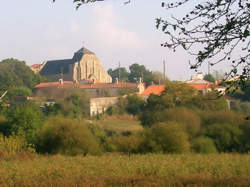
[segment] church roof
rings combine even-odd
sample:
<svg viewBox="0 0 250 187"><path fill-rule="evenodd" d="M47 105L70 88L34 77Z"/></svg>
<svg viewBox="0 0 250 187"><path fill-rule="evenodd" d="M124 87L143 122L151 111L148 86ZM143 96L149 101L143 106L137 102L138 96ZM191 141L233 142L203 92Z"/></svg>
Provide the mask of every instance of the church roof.
<svg viewBox="0 0 250 187"><path fill-rule="evenodd" d="M76 53L89 54L96 54L94 53L88 49L84 47L83 47L76 52Z"/></svg>
<svg viewBox="0 0 250 187"><path fill-rule="evenodd" d="M71 64L75 62L71 59L66 59L64 60L59 60L47 61L46 65L44 66L40 72L41 75L48 75L64 73L68 73L69 69L69 64Z"/></svg>
<svg viewBox="0 0 250 187"><path fill-rule="evenodd" d="M41 75L50 75L64 73L68 73L69 71L69 65L74 63L77 62L78 62L82 59L83 55L88 54L95 54L86 48L84 47L75 52L73 58L71 59L57 60L47 61L46 65L44 66L40 72Z"/></svg>

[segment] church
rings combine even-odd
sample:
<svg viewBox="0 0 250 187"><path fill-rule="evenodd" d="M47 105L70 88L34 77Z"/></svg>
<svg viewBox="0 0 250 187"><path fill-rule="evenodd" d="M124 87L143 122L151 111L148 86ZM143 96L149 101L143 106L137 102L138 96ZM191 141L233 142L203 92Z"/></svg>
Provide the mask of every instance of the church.
<svg viewBox="0 0 250 187"><path fill-rule="evenodd" d="M44 76L48 78L52 81L57 81L60 79L66 81L72 81L76 83L86 83L90 81L91 82L108 83L112 83L112 80L111 75L110 77L102 66L100 61L96 55L92 52L86 48L83 47L75 53L72 59L54 60L50 61L46 61L40 66L39 73Z"/></svg>

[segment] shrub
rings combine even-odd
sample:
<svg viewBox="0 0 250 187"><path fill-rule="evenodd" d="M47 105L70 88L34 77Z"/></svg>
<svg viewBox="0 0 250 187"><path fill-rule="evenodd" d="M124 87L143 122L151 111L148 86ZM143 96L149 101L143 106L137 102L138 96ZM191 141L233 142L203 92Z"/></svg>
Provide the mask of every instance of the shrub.
<svg viewBox="0 0 250 187"><path fill-rule="evenodd" d="M22 153L34 153L35 151L33 147L29 144L27 142L24 136L20 135L15 135L7 137L6 137L1 134L0 135L0 157L7 158L15 156Z"/></svg>
<svg viewBox="0 0 250 187"><path fill-rule="evenodd" d="M127 98L126 98L128 102L127 106L126 107L126 111L130 114L135 115L139 114L142 110L145 102L144 101L142 98L136 95L129 95L131 96L127 96Z"/></svg>
<svg viewBox="0 0 250 187"><path fill-rule="evenodd" d="M5 135L16 134L20 131L22 131L28 142L29 143L33 144L38 131L41 127L43 123L43 115L39 107L36 106L31 104L21 104L23 105L18 105L14 107L9 110L7 115L8 125L8 134Z"/></svg>
<svg viewBox="0 0 250 187"><path fill-rule="evenodd" d="M37 144L38 151L42 153L56 154L75 155L80 154L84 155L89 154L100 154L100 148L97 140L90 131L85 124L82 124L75 120L61 117L55 117L49 119L42 128Z"/></svg>
<svg viewBox="0 0 250 187"><path fill-rule="evenodd" d="M186 108L174 108L172 109L166 110L163 115L165 116L165 121L174 121L180 124L183 124L185 129L191 138L195 136L200 132L201 126L201 120L199 116L194 112Z"/></svg>
<svg viewBox="0 0 250 187"><path fill-rule="evenodd" d="M166 123L162 123L155 125L151 128L146 130L143 135L143 141L141 145L140 150L143 152L156 152L175 153L179 153L188 152L190 147L190 146L187 133L181 128L180 124L179 124L175 122L168 122Z"/></svg>
<svg viewBox="0 0 250 187"><path fill-rule="evenodd" d="M213 139L218 151L221 152L226 152L239 151L241 144L241 138L243 133L241 129L237 125L225 124L214 124L209 126L208 126L205 132L205 135Z"/></svg>
<svg viewBox="0 0 250 187"><path fill-rule="evenodd" d="M4 135L9 135L10 133L10 127L8 123L8 121L4 116L0 116L0 133L2 133Z"/></svg>
<svg viewBox="0 0 250 187"><path fill-rule="evenodd" d="M216 123L219 124L224 124L239 125L243 122L244 118L243 116L232 111L203 111L205 112L201 112L200 115L202 120L202 124L208 126L206 125L211 125Z"/></svg>
<svg viewBox="0 0 250 187"><path fill-rule="evenodd" d="M195 138L192 142L192 148L195 152L200 153L213 153L217 152L216 147L212 139L211 139L207 137L201 136L202 137Z"/></svg>
<svg viewBox="0 0 250 187"><path fill-rule="evenodd" d="M112 138L112 143L116 146L116 150L120 152L129 153L137 153L139 152L139 148L142 142L142 138L138 135L133 135L129 136L120 136Z"/></svg>
<svg viewBox="0 0 250 187"><path fill-rule="evenodd" d="M244 152L250 152L250 121L248 120L249 121L245 121L243 125L240 127L243 133L241 137L241 150L239 151Z"/></svg>

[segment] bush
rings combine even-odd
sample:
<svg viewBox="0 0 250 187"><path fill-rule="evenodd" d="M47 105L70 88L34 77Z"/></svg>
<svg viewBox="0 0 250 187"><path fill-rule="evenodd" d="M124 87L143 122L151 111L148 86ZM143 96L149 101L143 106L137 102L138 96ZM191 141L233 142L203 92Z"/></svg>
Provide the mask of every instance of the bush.
<svg viewBox="0 0 250 187"><path fill-rule="evenodd" d="M216 123L219 124L224 124L239 125L244 121L244 117L243 116L232 111L215 111L217 112L211 111L203 111L205 112L201 112L200 115L202 120L202 124L206 126L211 125Z"/></svg>
<svg viewBox="0 0 250 187"><path fill-rule="evenodd" d="M248 120L247 122L247 119L241 127L240 127L243 133L241 139L241 150L239 151L244 152L250 152L250 121Z"/></svg>
<svg viewBox="0 0 250 187"><path fill-rule="evenodd" d="M237 125L225 124L215 124L208 126L206 130L205 135L213 139L218 151L221 152L225 152L240 151L241 143L242 145L241 138L243 133L241 129Z"/></svg>
<svg viewBox="0 0 250 187"><path fill-rule="evenodd" d="M137 153L139 152L139 148L142 142L142 138L138 135L133 135L129 136L120 136L112 138L112 143L116 146L116 150L120 152L129 153Z"/></svg>
<svg viewBox="0 0 250 187"><path fill-rule="evenodd" d="M192 148L195 152L200 153L216 153L217 151L214 143L213 140L207 137L201 136L202 137L195 138L192 142Z"/></svg>
<svg viewBox="0 0 250 187"><path fill-rule="evenodd" d="M127 96L127 98L126 98L128 102L128 103L126 107L126 111L130 114L135 115L139 114L142 110L145 103L143 99L140 97L136 95L129 95L131 96Z"/></svg>
<svg viewBox="0 0 250 187"><path fill-rule="evenodd" d="M165 121L174 121L182 125L183 123L185 129L191 138L195 136L200 132L201 126L201 120L199 116L194 112L186 108L174 108L172 109L166 110L163 115L165 116Z"/></svg>
<svg viewBox="0 0 250 187"><path fill-rule="evenodd" d="M19 154L26 153L35 153L35 151L33 147L29 144L27 142L24 136L18 135L17 135L6 137L1 134L0 135L0 157L7 158L15 156Z"/></svg>
<svg viewBox="0 0 250 187"><path fill-rule="evenodd" d="M100 153L100 148L97 140L90 131L85 124L82 124L75 120L61 117L55 117L49 119L45 124L42 129L39 137L37 143L37 147L39 152L43 153L56 154L75 155L79 154L84 155L91 154L95 155Z"/></svg>
<svg viewBox="0 0 250 187"><path fill-rule="evenodd" d="M10 127L8 123L8 121L4 116L0 116L0 133L2 133L4 135L9 135L10 133Z"/></svg>
<svg viewBox="0 0 250 187"><path fill-rule="evenodd" d="M22 131L28 142L28 143L33 144L35 139L37 135L38 129L39 131L43 123L43 115L39 107L36 106L31 104L23 104L14 107L9 110L7 116L8 123L6 127L7 130L5 135L16 134L20 131Z"/></svg>
<svg viewBox="0 0 250 187"><path fill-rule="evenodd" d="M143 152L154 152L175 153L181 153L188 152L190 147L190 146L187 133L181 128L180 124L179 124L175 122L169 122L165 123L162 123L155 125L151 128L146 130L144 134L143 135L143 141L141 145L140 150Z"/></svg>

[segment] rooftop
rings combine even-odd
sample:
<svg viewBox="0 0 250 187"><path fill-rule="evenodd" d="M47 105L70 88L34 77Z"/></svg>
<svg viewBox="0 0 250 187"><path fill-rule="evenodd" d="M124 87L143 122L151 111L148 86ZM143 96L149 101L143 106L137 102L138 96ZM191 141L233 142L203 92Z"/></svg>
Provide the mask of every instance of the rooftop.
<svg viewBox="0 0 250 187"><path fill-rule="evenodd" d="M151 94L157 95L161 95L164 90L165 90L166 86L167 85L152 85L148 87L147 87L145 91L141 93L141 95L145 95L147 96Z"/></svg>
<svg viewBox="0 0 250 187"><path fill-rule="evenodd" d="M97 83L89 84L75 83L71 81L63 81L63 84L60 84L60 82L53 82L41 83L35 86L35 88L71 88L76 87L86 89L90 89L107 88L135 88L139 85L135 83L116 83L112 84L108 83Z"/></svg>

